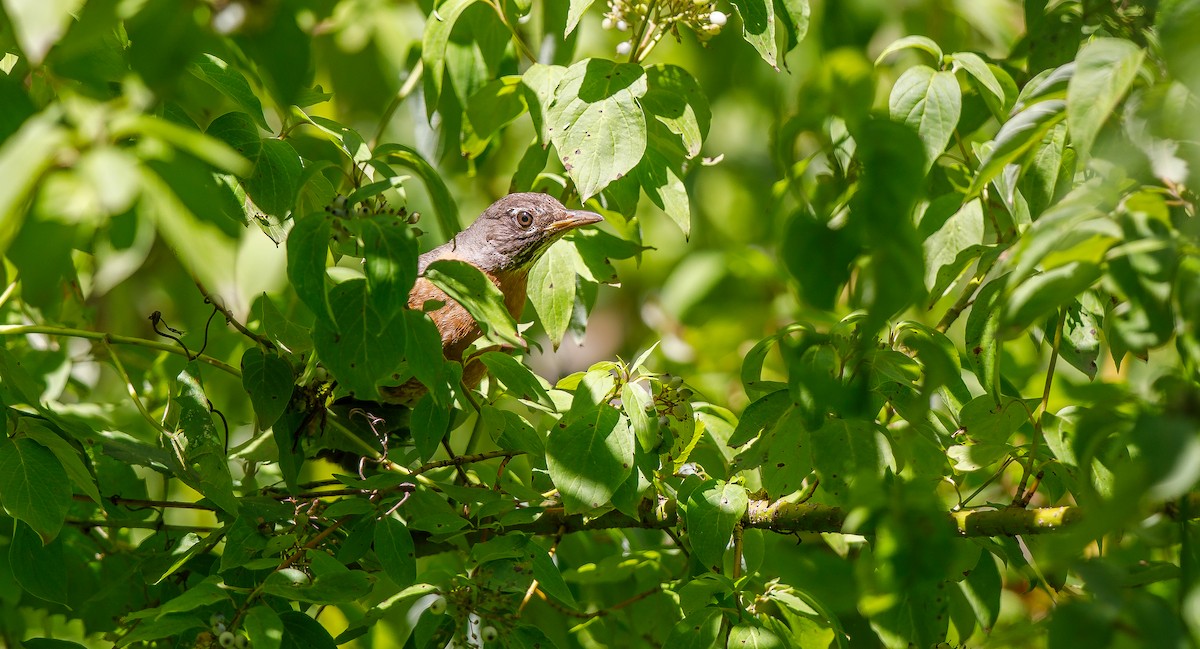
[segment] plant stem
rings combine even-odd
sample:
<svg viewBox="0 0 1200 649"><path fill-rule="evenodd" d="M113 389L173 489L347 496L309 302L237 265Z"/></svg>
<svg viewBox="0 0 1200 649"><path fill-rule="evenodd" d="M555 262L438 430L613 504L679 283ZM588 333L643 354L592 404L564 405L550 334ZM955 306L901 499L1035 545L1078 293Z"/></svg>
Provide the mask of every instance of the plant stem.
<svg viewBox="0 0 1200 649"><path fill-rule="evenodd" d="M1025 491L1028 480L1033 472L1040 441L1043 436L1043 430L1042 421L1047 411L1051 388L1062 339L1067 312L1066 308L1060 308L1054 334L1053 344L1047 370L1041 403L1041 411L1034 426L1035 431L1027 458L1022 477L1016 491L1016 499L1012 505L1025 507L1033 494L1026 496Z"/></svg>
<svg viewBox="0 0 1200 649"><path fill-rule="evenodd" d="M423 61L419 59L413 67L405 81L382 115L370 144L373 148L382 137L387 126L401 103L412 93L421 77L423 70Z"/></svg>
<svg viewBox="0 0 1200 649"><path fill-rule="evenodd" d="M187 352L177 345L145 339L79 329L44 325L0 325L0 336L13 335L41 334L72 337L102 341L111 344L132 345L188 357ZM201 354L193 359L210 365L240 379L242 371L210 356Z"/></svg>
<svg viewBox="0 0 1200 649"><path fill-rule="evenodd" d="M117 355L115 354L107 340L102 340L101 342L114 366L124 383L127 391L139 412L143 417L151 426L162 434L170 436L170 434L159 421L152 416L141 400L131 379Z"/></svg>
<svg viewBox="0 0 1200 649"><path fill-rule="evenodd" d="M210 304L225 317L227 324L231 325L239 332L253 340L260 345L269 349L275 349L275 344L265 337L251 331L239 322L234 316L230 310L212 296L198 280L194 279L195 284L204 297L206 302Z"/></svg>

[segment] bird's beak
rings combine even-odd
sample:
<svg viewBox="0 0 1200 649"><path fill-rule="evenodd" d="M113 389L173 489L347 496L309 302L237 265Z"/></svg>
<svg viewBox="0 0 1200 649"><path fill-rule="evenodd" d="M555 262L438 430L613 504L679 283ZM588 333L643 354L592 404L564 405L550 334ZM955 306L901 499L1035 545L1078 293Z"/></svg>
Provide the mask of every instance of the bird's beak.
<svg viewBox="0 0 1200 649"><path fill-rule="evenodd" d="M564 214L563 218L551 222L547 228L548 232L554 234L562 233L575 228L600 222L604 220L601 216L593 212L582 210L566 210Z"/></svg>

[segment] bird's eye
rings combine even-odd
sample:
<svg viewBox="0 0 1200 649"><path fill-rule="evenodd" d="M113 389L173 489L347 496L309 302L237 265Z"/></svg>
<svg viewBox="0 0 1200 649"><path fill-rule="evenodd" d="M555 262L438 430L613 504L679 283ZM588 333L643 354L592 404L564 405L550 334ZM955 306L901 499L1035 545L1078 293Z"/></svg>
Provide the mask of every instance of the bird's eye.
<svg viewBox="0 0 1200 649"><path fill-rule="evenodd" d="M534 220L532 214L526 210L521 210L515 213L515 222L522 228L528 228L532 226Z"/></svg>

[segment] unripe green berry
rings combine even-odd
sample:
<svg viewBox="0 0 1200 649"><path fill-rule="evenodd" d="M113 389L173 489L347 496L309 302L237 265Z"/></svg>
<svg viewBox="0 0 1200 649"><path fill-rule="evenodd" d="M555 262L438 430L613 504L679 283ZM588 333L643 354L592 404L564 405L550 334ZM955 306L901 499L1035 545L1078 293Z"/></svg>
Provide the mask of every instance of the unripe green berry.
<svg viewBox="0 0 1200 649"><path fill-rule="evenodd" d="M428 608L429 612L435 615L443 615L447 609L447 600L439 594L430 604Z"/></svg>
<svg viewBox="0 0 1200 649"><path fill-rule="evenodd" d="M233 648L236 641L235 635L229 631L225 631L219 634L218 641L219 645L225 649L229 649Z"/></svg>
<svg viewBox="0 0 1200 649"><path fill-rule="evenodd" d="M498 637L498 630L493 626L490 625L483 628L481 633L481 637L484 642L494 642Z"/></svg>

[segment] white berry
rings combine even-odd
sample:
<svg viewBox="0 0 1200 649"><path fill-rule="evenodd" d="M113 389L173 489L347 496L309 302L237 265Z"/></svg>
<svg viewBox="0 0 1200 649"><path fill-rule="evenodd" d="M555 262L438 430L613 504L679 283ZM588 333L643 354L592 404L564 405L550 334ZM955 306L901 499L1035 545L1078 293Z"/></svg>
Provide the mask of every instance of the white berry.
<svg viewBox="0 0 1200 649"><path fill-rule="evenodd" d="M630 42L625 41L618 44L616 48L616 51L619 56L625 56L629 55L632 50L632 46Z"/></svg>
<svg viewBox="0 0 1200 649"><path fill-rule="evenodd" d="M726 25L727 19L727 15L720 11L713 11L710 15L710 21L713 25L722 26Z"/></svg>
<svg viewBox="0 0 1200 649"><path fill-rule="evenodd" d="M606 30L611 30L614 26L614 21L610 18L604 18L602 21L602 28Z"/></svg>
<svg viewBox="0 0 1200 649"><path fill-rule="evenodd" d="M624 20L619 20L616 22L616 26L619 31L626 31L629 27L627 22Z"/></svg>

